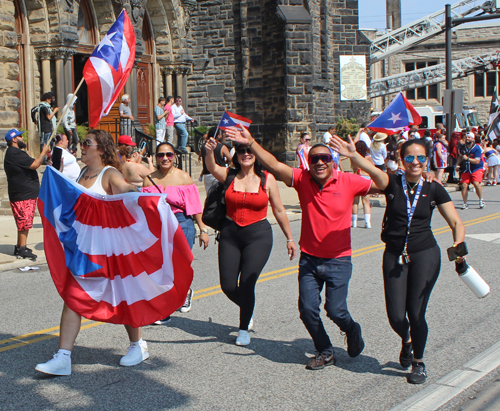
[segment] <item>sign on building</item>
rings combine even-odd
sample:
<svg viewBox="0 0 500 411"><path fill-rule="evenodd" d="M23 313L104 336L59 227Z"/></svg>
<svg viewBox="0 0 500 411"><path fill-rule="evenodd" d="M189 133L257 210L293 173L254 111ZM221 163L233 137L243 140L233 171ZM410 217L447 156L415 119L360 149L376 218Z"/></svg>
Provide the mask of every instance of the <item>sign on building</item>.
<svg viewBox="0 0 500 411"><path fill-rule="evenodd" d="M340 60L341 99L342 101L357 100L367 100L366 71L366 55L352 55L350 56L339 56Z"/></svg>

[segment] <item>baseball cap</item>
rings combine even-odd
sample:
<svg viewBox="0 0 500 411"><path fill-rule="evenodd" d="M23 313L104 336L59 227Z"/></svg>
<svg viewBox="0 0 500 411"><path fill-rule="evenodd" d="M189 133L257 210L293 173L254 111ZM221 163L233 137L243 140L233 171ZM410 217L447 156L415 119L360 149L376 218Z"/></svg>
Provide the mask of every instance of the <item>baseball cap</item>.
<svg viewBox="0 0 500 411"><path fill-rule="evenodd" d="M17 129L12 129L8 131L5 136L5 140L8 142L17 137L23 134L24 132Z"/></svg>
<svg viewBox="0 0 500 411"><path fill-rule="evenodd" d="M118 144L122 144L130 146L136 146L136 143L133 142L131 136L127 135L121 135L118 139Z"/></svg>
<svg viewBox="0 0 500 411"><path fill-rule="evenodd" d="M466 137L471 138L475 138L475 136L472 132L468 132L467 134L466 132Z"/></svg>

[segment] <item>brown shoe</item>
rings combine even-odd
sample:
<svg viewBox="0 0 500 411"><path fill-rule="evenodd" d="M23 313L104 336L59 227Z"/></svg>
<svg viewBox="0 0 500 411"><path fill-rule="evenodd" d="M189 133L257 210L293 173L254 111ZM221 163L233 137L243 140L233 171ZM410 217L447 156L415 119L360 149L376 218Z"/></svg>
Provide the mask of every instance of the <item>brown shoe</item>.
<svg viewBox="0 0 500 411"><path fill-rule="evenodd" d="M305 368L311 370L320 370L326 367L327 366L334 365L335 361L334 354L330 355L332 356L327 356L323 354L318 354L317 356L311 359L308 363Z"/></svg>

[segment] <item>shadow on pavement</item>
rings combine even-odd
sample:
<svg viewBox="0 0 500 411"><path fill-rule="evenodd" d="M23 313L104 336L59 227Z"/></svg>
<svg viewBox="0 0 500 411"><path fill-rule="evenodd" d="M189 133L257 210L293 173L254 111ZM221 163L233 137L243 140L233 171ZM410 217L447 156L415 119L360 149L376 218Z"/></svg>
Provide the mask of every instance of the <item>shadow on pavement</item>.
<svg viewBox="0 0 500 411"><path fill-rule="evenodd" d="M119 359L126 353L126 349L109 349L91 348L76 346L72 356L72 374L68 376L51 376L35 371L36 364L50 359L57 345L54 341L45 342L0 352L0 409L6 411L58 409L103 410L171 409L188 405L191 401L190 396L169 386L165 383L148 377L150 371L161 368L167 372L171 365L157 356L133 367L119 367ZM0 334L0 340L12 338L12 335Z"/></svg>
<svg viewBox="0 0 500 411"><path fill-rule="evenodd" d="M2 244L1 246L0 244L0 253L3 254L13 256L14 254L14 250L15 244L9 245ZM17 240L13 240L14 242Z"/></svg>

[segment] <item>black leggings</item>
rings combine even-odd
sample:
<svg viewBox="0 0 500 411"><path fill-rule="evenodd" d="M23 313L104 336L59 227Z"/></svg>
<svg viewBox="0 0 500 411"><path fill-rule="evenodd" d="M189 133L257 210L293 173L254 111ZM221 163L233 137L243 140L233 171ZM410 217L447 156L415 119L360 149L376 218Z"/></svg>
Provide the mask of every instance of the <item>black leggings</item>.
<svg viewBox="0 0 500 411"><path fill-rule="evenodd" d="M441 263L441 254L438 245L430 249L410 254L410 263L402 266L398 264L399 256L386 249L383 258L383 268L386 308L390 324L394 331L406 342L411 336L415 358L419 359L423 358L428 333L428 328L425 318L425 314L430 295L439 275Z"/></svg>
<svg viewBox="0 0 500 411"><path fill-rule="evenodd" d="M240 330L247 330L255 306L255 284L269 257L273 241L271 226L267 220L263 220L245 227L241 227L227 218L221 228L218 253L219 261L220 282L222 290L228 298L240 307Z"/></svg>

